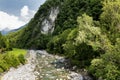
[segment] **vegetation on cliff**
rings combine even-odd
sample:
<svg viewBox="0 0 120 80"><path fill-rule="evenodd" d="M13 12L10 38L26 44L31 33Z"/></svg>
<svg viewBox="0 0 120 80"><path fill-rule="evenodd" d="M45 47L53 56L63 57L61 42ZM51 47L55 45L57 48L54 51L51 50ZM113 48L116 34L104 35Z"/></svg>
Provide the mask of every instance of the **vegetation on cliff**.
<svg viewBox="0 0 120 80"><path fill-rule="evenodd" d="M8 35L10 43L15 43L10 45L12 46L22 48L46 49L50 53L63 55L71 60L73 64L78 65L80 69L81 68L86 68L96 79L100 78L108 80L119 80L120 78L120 60L119 62L120 56L120 1L118 0L47 0L39 9L38 11L25 28L14 33L11 33L11 35ZM54 30L53 33L43 34L41 32L42 27L42 23L46 18L49 22L49 16L52 8L57 8L55 7L59 7L59 12L53 26L54 26ZM13 36L14 34L14 39L9 36Z"/></svg>

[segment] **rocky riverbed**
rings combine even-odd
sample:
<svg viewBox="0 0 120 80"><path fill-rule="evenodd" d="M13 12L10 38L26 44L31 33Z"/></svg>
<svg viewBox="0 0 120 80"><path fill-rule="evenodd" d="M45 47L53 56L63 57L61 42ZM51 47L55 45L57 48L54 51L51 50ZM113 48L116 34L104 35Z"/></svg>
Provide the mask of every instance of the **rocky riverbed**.
<svg viewBox="0 0 120 80"><path fill-rule="evenodd" d="M71 66L68 60L63 57L62 57L55 55L48 54L46 51L36 50L37 51L33 50L32 50L28 51L28 53L26 59L27 57L27 63L24 65L19 66L17 69L13 68L11 68L8 72L4 74L1 80L93 80L88 76L84 76L79 73L77 73L73 71L76 67L77 66L73 66L70 70L69 67Z"/></svg>

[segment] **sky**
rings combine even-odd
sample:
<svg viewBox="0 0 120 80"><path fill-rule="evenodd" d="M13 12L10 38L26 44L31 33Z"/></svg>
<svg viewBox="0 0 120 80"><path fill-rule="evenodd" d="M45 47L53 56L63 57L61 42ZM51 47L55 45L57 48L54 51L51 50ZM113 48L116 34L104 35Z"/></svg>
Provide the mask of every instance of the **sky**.
<svg viewBox="0 0 120 80"><path fill-rule="evenodd" d="M44 0L0 0L0 31L7 28L10 29L16 29L24 25L30 21L30 20L34 15L37 11L41 4L42 4L46 1Z"/></svg>

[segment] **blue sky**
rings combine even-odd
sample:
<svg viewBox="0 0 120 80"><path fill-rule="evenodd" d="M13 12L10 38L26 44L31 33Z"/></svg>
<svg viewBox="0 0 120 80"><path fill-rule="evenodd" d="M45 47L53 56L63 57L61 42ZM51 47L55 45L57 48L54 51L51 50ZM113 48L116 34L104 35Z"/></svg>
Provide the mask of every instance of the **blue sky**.
<svg viewBox="0 0 120 80"><path fill-rule="evenodd" d="M14 29L19 27L27 23L33 16L36 12L40 6L42 4L46 1L44 0L0 0L0 30L1 30L5 28Z"/></svg>

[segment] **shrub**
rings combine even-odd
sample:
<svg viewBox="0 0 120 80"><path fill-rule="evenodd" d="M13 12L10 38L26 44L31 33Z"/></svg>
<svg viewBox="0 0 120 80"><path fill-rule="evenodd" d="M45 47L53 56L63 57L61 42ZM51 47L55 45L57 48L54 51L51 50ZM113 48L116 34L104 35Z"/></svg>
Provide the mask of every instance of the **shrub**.
<svg viewBox="0 0 120 80"><path fill-rule="evenodd" d="M6 53L2 54L0 54L0 73L1 73L8 70L12 67L15 67L15 69L18 65L23 64L25 63L25 59L24 56L26 51L24 50L17 49L13 49L13 51L7 51ZM21 53L20 54L20 52L21 52Z"/></svg>
<svg viewBox="0 0 120 80"><path fill-rule="evenodd" d="M20 63L24 64L25 63L25 59L23 54L20 54L18 57L18 58L20 62Z"/></svg>

